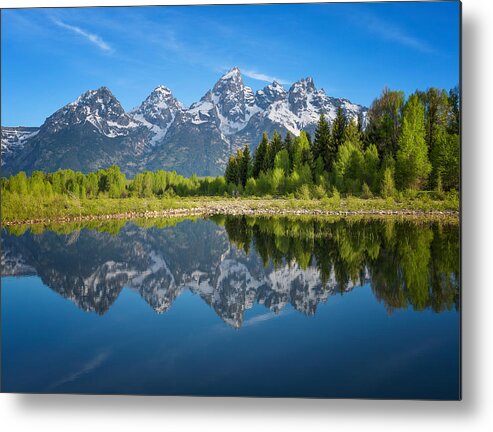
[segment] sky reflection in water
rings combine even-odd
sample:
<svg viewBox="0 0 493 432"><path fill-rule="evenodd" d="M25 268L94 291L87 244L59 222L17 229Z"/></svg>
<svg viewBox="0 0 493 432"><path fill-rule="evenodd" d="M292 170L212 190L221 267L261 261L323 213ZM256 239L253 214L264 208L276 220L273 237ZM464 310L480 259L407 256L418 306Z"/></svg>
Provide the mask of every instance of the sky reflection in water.
<svg viewBox="0 0 493 432"><path fill-rule="evenodd" d="M216 217L211 220L161 220L76 227L64 225L36 233L19 227L2 233L2 391L47 392L170 394L457 399L459 395L459 228L456 224L383 221L351 221L310 218L270 218Z"/></svg>

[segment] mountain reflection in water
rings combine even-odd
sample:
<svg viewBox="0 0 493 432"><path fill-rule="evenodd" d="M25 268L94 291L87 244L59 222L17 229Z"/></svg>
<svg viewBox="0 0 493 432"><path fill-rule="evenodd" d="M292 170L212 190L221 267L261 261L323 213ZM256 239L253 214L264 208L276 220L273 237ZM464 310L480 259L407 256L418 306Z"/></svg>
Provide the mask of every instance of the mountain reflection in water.
<svg viewBox="0 0 493 432"><path fill-rule="evenodd" d="M179 295L188 290L202 298L224 322L235 328L242 327L245 312L258 303L277 314L289 304L298 312L308 315L316 314L318 304L326 301L333 294L344 293L366 283L370 284L374 297L384 304L389 313L396 309L411 307L415 310L431 309L436 312L459 308L459 226L453 223L382 220L341 220L317 218L243 217L218 216L210 219L184 220L160 220L140 222L117 222L81 227L66 225L39 232L19 227L2 230L2 276L37 275L49 287L85 311L104 315L110 308L124 287L136 290L157 313L165 313Z"/></svg>

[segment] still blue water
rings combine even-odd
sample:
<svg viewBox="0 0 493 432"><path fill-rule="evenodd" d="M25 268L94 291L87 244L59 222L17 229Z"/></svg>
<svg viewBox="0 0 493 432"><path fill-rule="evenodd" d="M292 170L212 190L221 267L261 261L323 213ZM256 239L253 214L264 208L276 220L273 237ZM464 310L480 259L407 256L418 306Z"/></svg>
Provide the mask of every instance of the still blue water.
<svg viewBox="0 0 493 432"><path fill-rule="evenodd" d="M87 228L75 232L2 233L2 392L268 396L455 399L460 397L460 346L457 226L424 225L375 223L322 222L286 220L269 225L269 221L228 218L224 220L179 221L175 226L151 227L129 224L114 230ZM333 250L335 241L340 250L324 261L324 247ZM409 257L409 249L418 255Z"/></svg>

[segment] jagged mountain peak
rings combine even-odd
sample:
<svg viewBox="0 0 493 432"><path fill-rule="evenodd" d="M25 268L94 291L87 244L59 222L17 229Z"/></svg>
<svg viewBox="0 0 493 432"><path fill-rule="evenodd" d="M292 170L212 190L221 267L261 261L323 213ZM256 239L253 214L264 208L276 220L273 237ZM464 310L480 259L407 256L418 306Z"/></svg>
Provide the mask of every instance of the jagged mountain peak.
<svg viewBox="0 0 493 432"><path fill-rule="evenodd" d="M304 92L311 93L316 91L316 89L313 78L311 77L306 77L292 84L291 89L290 87L289 93Z"/></svg>
<svg viewBox="0 0 493 432"><path fill-rule="evenodd" d="M109 89L105 86L101 86L101 87L95 90L89 90L85 92L81 95L74 101L67 105L72 106L77 105L83 103L99 103L99 104L107 102L116 103L114 104L121 105L116 98Z"/></svg>
<svg viewBox="0 0 493 432"><path fill-rule="evenodd" d="M133 118L146 126L151 132L153 136L149 143L151 147L160 141L166 134L170 126L173 122L178 112L184 111L185 109L182 103L175 98L171 90L167 87L163 85L159 85L153 90L140 106L131 111Z"/></svg>
<svg viewBox="0 0 493 432"><path fill-rule="evenodd" d="M220 81L231 80L235 81L236 80L242 79L242 77L241 72L239 68L235 66L225 73L223 75L220 79Z"/></svg>
<svg viewBox="0 0 493 432"><path fill-rule="evenodd" d="M66 105L49 117L41 127L42 133L56 133L64 129L79 125L92 125L93 129L102 134L112 138L118 136L129 134L129 128L138 126L125 111L121 104L106 86L102 86L96 90L91 90L87 91L81 95L74 101Z"/></svg>
<svg viewBox="0 0 493 432"><path fill-rule="evenodd" d="M160 85L155 88L152 91L147 97L144 102L146 101L153 100L159 100L171 98L173 97L171 90L167 87L163 85Z"/></svg>
<svg viewBox="0 0 493 432"><path fill-rule="evenodd" d="M279 81L275 80L270 84L269 83L268 87L276 88L280 88L284 89L284 87Z"/></svg>
<svg viewBox="0 0 493 432"><path fill-rule="evenodd" d="M273 81L272 83L264 87L263 91L266 93L277 94L286 95L286 91L283 85L281 84L277 81Z"/></svg>
<svg viewBox="0 0 493 432"><path fill-rule="evenodd" d="M152 91L154 92L166 94L171 93L171 90L167 87L163 85L159 85Z"/></svg>
<svg viewBox="0 0 493 432"><path fill-rule="evenodd" d="M289 110L294 113L297 118L297 125L300 130L314 124L317 122L321 112L323 112L328 116L329 120L333 118L333 113L335 108L328 97L323 90L317 90L313 78L309 77L298 80L292 85L288 93L288 100Z"/></svg>
<svg viewBox="0 0 493 432"><path fill-rule="evenodd" d="M287 93L283 85L276 81L272 81L274 82L266 86L262 89L257 91L255 96L257 105L261 108L265 109L275 102L285 99L287 95Z"/></svg>
<svg viewBox="0 0 493 432"><path fill-rule="evenodd" d="M179 106L180 108L184 108L183 104L175 98L172 91L167 87L163 85L158 85L149 95L145 100L141 106L147 102L148 103L155 102L160 103L158 102L164 101L172 105Z"/></svg>
<svg viewBox="0 0 493 432"><path fill-rule="evenodd" d="M118 100L106 86L102 86L96 90L91 90L87 91L81 95L74 101L68 104L57 112L63 112L64 114L81 110L86 114L93 113L100 116L111 115L116 115L118 116L125 115L125 111Z"/></svg>
<svg viewBox="0 0 493 432"><path fill-rule="evenodd" d="M212 90L212 93L217 96L222 96L222 93L227 92L243 92L245 88L240 70L236 66L226 73L217 81Z"/></svg>
<svg viewBox="0 0 493 432"><path fill-rule="evenodd" d="M140 106L131 111L133 113L144 113L150 109L153 111L161 111L168 108L170 109L179 110L184 109L183 104L175 98L171 90L167 87L163 85L159 85L150 93Z"/></svg>
<svg viewBox="0 0 493 432"><path fill-rule="evenodd" d="M103 94L107 94L113 96L111 91L110 91L108 87L103 85L104 86L99 87L96 91L96 93Z"/></svg>
<svg viewBox="0 0 493 432"><path fill-rule="evenodd" d="M255 95L250 87L244 85L241 73L238 67L234 67L222 76L216 83L213 88L204 95L199 102L193 104L188 111L193 123L197 125L207 123L216 125L221 133L227 136L241 131L247 124L252 115L256 113L259 109L256 105Z"/></svg>

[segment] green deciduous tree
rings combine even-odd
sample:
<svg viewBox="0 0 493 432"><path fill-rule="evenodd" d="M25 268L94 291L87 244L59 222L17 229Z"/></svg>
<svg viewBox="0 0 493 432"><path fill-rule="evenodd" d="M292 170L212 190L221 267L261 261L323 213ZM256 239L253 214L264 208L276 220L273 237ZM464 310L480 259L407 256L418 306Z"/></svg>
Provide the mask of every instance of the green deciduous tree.
<svg viewBox="0 0 493 432"><path fill-rule="evenodd" d="M278 152L282 150L283 144L282 139L278 132L274 131L272 138L269 143L265 157L264 161L263 170L266 171L274 169L274 164L275 158Z"/></svg>
<svg viewBox="0 0 493 432"><path fill-rule="evenodd" d="M290 166L289 154L287 150L285 149L284 149L277 153L275 160L274 167L275 168L279 168L283 170L284 174L289 174Z"/></svg>
<svg viewBox="0 0 493 432"><path fill-rule="evenodd" d="M96 174L97 173L91 172L87 174L86 181L86 191L87 197L92 198L93 198L97 197L99 189L98 188L98 178Z"/></svg>
<svg viewBox="0 0 493 432"><path fill-rule="evenodd" d="M436 173L435 175L437 180L434 187L438 189L438 179L441 183L441 187L445 190L453 189L458 190L460 182L460 142L458 134L450 134L444 131L438 141L434 150L434 168Z"/></svg>
<svg viewBox="0 0 493 432"><path fill-rule="evenodd" d="M432 166L429 184L430 188L435 188L438 180L439 174L442 169L439 158L440 152L439 148L446 139L447 131L447 123L449 111L449 104L447 92L436 88L430 88L425 92L416 92L424 106L425 110L425 138L428 149L429 158Z"/></svg>
<svg viewBox="0 0 493 432"><path fill-rule="evenodd" d="M340 191L349 192L359 192L361 188L364 172L364 157L362 151L355 145L352 142L348 141L339 147L335 162L334 163L334 171L333 173L336 186Z"/></svg>
<svg viewBox="0 0 493 432"><path fill-rule="evenodd" d="M375 193L379 190L379 174L380 162L377 148L373 143L366 148L364 152L364 179L365 183L369 186L370 190Z"/></svg>
<svg viewBox="0 0 493 432"><path fill-rule="evenodd" d="M284 139L283 145L283 149L285 149L288 153L290 162L292 161L293 147L294 145L293 138L292 134L288 131ZM290 166L290 171L292 168L292 166Z"/></svg>
<svg viewBox="0 0 493 432"><path fill-rule="evenodd" d="M381 195L385 198L391 197L394 195L395 191L395 187L393 170L389 167L386 167L384 171L383 170L383 175L381 187Z"/></svg>
<svg viewBox="0 0 493 432"><path fill-rule="evenodd" d="M292 164L293 170L298 170L302 165L307 164L311 166L312 159L309 141L306 132L302 131L299 136L294 139L293 157Z"/></svg>
<svg viewBox="0 0 493 432"><path fill-rule="evenodd" d="M454 134L459 135L460 131L460 96L459 89L457 86L449 91L448 100L449 98L449 105L448 120L447 125L449 134Z"/></svg>
<svg viewBox="0 0 493 432"><path fill-rule="evenodd" d="M28 182L27 177L25 172L21 171L10 179L10 190L14 193L16 193L20 195L27 195L28 193Z"/></svg>
<svg viewBox="0 0 493 432"><path fill-rule="evenodd" d="M425 184L431 170L431 165L428 158L428 149L425 140L425 126L424 107L417 95L412 95L407 102L404 111L403 120L396 159L396 176L397 184L400 189L418 189Z"/></svg>
<svg viewBox="0 0 493 432"><path fill-rule="evenodd" d="M365 132L366 141L376 145L381 157L389 154L395 157L397 150L402 120L402 116L405 100L404 93L399 91L392 91L386 87L383 91L380 97L373 102L368 113L368 125Z"/></svg>

